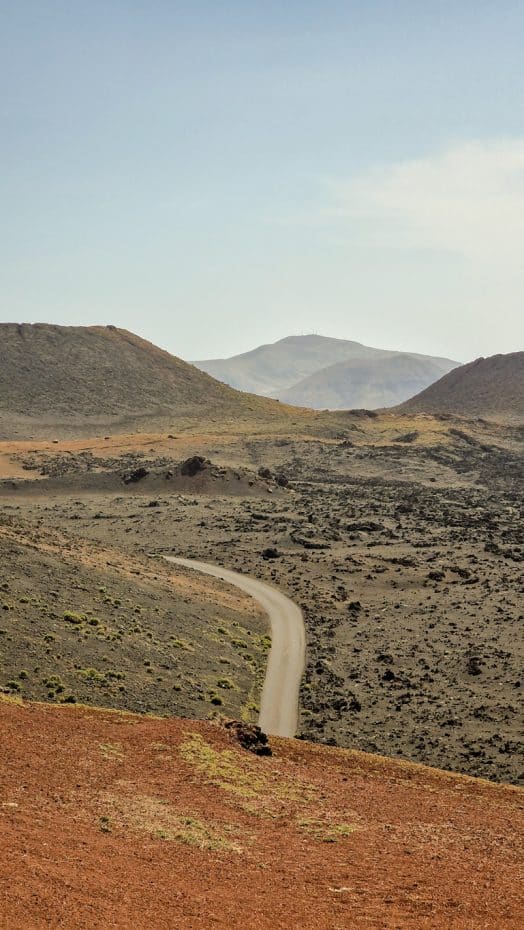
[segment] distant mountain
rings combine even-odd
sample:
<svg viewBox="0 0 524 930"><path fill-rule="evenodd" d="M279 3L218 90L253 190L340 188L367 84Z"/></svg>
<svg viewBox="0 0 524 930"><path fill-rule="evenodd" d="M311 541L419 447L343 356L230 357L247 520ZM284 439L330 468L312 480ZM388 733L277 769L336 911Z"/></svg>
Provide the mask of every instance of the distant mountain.
<svg viewBox="0 0 524 930"><path fill-rule="evenodd" d="M236 388L268 396L282 389L291 387L300 380L324 367L349 358L369 357L382 350L370 349L356 342L313 335L287 337L272 344L265 344L245 353L226 359L217 359L192 362L200 369Z"/></svg>
<svg viewBox="0 0 524 930"><path fill-rule="evenodd" d="M426 389L399 406L399 412L445 413L462 416L479 418L517 424L524 424L524 352L507 353L479 359L455 369Z"/></svg>
<svg viewBox="0 0 524 930"><path fill-rule="evenodd" d="M285 409L273 401L240 393L217 381L195 367L127 331L112 326L71 327L43 324L7 324L0 324L0 439L97 435L102 431L136 432L169 427L180 417L218 418L222 423L229 418L255 417L259 414L285 416Z"/></svg>
<svg viewBox="0 0 524 930"><path fill-rule="evenodd" d="M449 359L373 348L357 342L314 335L287 337L273 344L263 345L249 352L226 359L207 360L193 362L197 367L235 388L274 397L291 404L316 408L344 409L354 407L382 407L399 403L460 364Z"/></svg>
<svg viewBox="0 0 524 930"><path fill-rule="evenodd" d="M420 357L408 354L394 353L370 359L353 359L324 368L299 382L291 388L279 392L278 397L286 403L316 408L338 409L361 408L373 409L392 406L411 396L440 377L444 367L442 360Z"/></svg>

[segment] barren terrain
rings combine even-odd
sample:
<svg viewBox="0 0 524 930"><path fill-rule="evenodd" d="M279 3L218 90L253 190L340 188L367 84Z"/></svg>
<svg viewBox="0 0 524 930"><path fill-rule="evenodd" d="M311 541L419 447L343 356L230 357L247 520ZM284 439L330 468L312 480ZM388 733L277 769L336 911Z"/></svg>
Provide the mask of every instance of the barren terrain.
<svg viewBox="0 0 524 930"><path fill-rule="evenodd" d="M307 629L307 666L302 688L300 732L308 738L400 757L499 781L519 782L523 776L520 720L522 680L522 436L519 430L443 418L353 415L337 438L304 436L296 428L285 437L261 433L258 427L248 436L203 431L101 440L2 446L19 477L4 480L1 491L4 532L26 535L29 540L65 539L73 554L83 545L112 550L105 578L84 585L81 603L72 603L67 571L52 580L52 590L60 591L60 607L32 627L21 584L5 612L2 636L4 688L29 697L58 699L42 682L56 673L77 699L125 707L204 717L223 705L228 713L256 714L257 694L252 685L264 662L264 621L259 616L250 628L254 607L243 601L240 635L227 611L174 600L170 612L164 589L162 623L132 591L123 596L142 609L141 629L128 636L129 615L109 631L119 651L124 643L135 644L123 661L105 663L126 673L125 688L80 682L76 667L99 669L100 642L85 620L80 635L63 622L63 611L91 612L105 624L100 603L92 598L122 560L135 560L142 571L165 578L164 553L196 558L246 572L277 585L303 608ZM168 639L168 635L188 644L147 658L160 687L149 688L144 702L142 650L146 641ZM194 476L182 476L180 463L195 454L206 460ZM42 623L58 638L42 660ZM141 467L149 474L128 484L125 477ZM34 581L48 586L48 572L36 568ZM187 583L182 569L171 572L177 584ZM12 543L4 544L6 565Z"/></svg>

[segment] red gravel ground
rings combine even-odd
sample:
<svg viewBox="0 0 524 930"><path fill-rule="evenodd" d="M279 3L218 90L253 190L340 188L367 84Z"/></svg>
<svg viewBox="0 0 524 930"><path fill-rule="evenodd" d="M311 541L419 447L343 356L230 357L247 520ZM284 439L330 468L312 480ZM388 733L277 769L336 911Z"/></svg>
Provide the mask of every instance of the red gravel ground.
<svg viewBox="0 0 524 930"><path fill-rule="evenodd" d="M45 705L22 705L4 701L0 703L1 751L0 813L2 817L0 921L1 930L39 930L45 928L164 930L281 930L523 930L524 908L518 882L522 851L524 792L415 765L289 740L272 740L273 757L260 759L242 749L220 725Z"/></svg>

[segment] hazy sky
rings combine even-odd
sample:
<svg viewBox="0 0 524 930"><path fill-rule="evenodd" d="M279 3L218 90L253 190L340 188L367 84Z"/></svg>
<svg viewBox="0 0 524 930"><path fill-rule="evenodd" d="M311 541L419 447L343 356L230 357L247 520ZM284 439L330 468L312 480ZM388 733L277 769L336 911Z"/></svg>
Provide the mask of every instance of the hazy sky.
<svg viewBox="0 0 524 930"><path fill-rule="evenodd" d="M296 332L317 332L386 347L446 355L460 360L524 348L524 4L514 0L195 0L0 0L1 154L0 320L80 324L111 323L133 330L187 359L233 354Z"/></svg>

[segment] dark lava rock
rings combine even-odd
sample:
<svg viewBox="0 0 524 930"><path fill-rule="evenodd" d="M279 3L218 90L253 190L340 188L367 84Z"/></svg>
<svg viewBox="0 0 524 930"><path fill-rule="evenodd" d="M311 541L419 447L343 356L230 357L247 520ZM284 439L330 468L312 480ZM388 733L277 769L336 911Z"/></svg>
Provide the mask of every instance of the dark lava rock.
<svg viewBox="0 0 524 930"><path fill-rule="evenodd" d="M204 470L209 463L203 456L196 455L187 459L181 464L180 471L181 475L193 477Z"/></svg>
<svg viewBox="0 0 524 930"><path fill-rule="evenodd" d="M262 551L262 557L267 560L270 559L275 559L280 557L280 553L278 549L269 547Z"/></svg>
<svg viewBox="0 0 524 930"><path fill-rule="evenodd" d="M272 751L268 743L268 738L258 725L248 724L240 721L232 720L225 723L225 728L231 732L236 738L241 746L245 749L259 756L272 756Z"/></svg>
<svg viewBox="0 0 524 930"><path fill-rule="evenodd" d="M284 474L280 473L275 476L275 480L277 484L281 487L287 487L289 484L289 480L287 476Z"/></svg>
<svg viewBox="0 0 524 930"><path fill-rule="evenodd" d="M149 473L148 469L142 466L141 466L124 475L122 479L125 484L135 483L138 482L147 476Z"/></svg>
<svg viewBox="0 0 524 930"><path fill-rule="evenodd" d="M360 700L353 694L351 694L350 697L348 708L351 711L357 712L357 713L361 711L362 707Z"/></svg>
<svg viewBox="0 0 524 930"><path fill-rule="evenodd" d="M469 675L476 676L480 675L482 670L481 665L482 665L482 661L479 657L475 656L470 656L467 662L466 670Z"/></svg>
<svg viewBox="0 0 524 930"><path fill-rule="evenodd" d="M394 438L393 441L399 443L409 443L413 442L417 439L419 435L419 431L412 431Z"/></svg>
<svg viewBox="0 0 524 930"><path fill-rule="evenodd" d="M445 572L444 572L440 570L433 570L429 572L427 577L432 580L437 581L442 581L445 577Z"/></svg>
<svg viewBox="0 0 524 930"><path fill-rule="evenodd" d="M323 542L319 540L315 540L311 538L307 538L297 534L291 533L291 538L294 543L302 546L306 549L315 550L319 550L331 548L329 542Z"/></svg>
<svg viewBox="0 0 524 930"><path fill-rule="evenodd" d="M270 469L266 467L262 466L258 469L258 476L264 479L270 479L274 476L273 475Z"/></svg>

